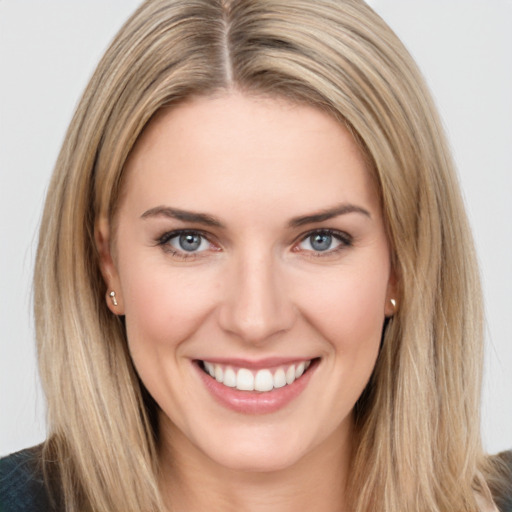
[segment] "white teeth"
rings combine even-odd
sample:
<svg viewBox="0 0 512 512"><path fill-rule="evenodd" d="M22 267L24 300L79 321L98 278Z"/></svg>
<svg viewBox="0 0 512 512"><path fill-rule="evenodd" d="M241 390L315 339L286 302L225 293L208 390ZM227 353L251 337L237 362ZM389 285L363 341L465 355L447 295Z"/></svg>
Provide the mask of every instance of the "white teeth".
<svg viewBox="0 0 512 512"><path fill-rule="evenodd" d="M237 378L235 373L233 369L229 368L227 368L224 373L224 382L223 380L224 385L225 385L229 387L236 387L237 382Z"/></svg>
<svg viewBox="0 0 512 512"><path fill-rule="evenodd" d="M240 390L249 391L254 390L254 376L249 370L245 369L239 369L237 375L237 383L236 388Z"/></svg>
<svg viewBox="0 0 512 512"><path fill-rule="evenodd" d="M258 371L256 375L254 385L254 389L261 392L268 391L272 390L274 386L273 377L270 371L266 369Z"/></svg>
<svg viewBox="0 0 512 512"><path fill-rule="evenodd" d="M204 362L204 365L207 371L210 375L211 377L215 377L215 369L213 364L206 362Z"/></svg>
<svg viewBox="0 0 512 512"><path fill-rule="evenodd" d="M237 371L230 367L203 361L205 371L214 379L228 387L237 389L243 391L251 391L266 392L292 384L295 380L302 376L305 371L309 368L311 361L302 362L285 367L279 367L273 372L269 369L261 369L254 373L250 369L241 368Z"/></svg>
<svg viewBox="0 0 512 512"><path fill-rule="evenodd" d="M280 368L275 372L274 377L274 387L276 388L280 388L286 385L286 377L283 368Z"/></svg>
<svg viewBox="0 0 512 512"><path fill-rule="evenodd" d="M288 385L293 383L295 379L295 366L293 365L289 367L286 372L286 381Z"/></svg>

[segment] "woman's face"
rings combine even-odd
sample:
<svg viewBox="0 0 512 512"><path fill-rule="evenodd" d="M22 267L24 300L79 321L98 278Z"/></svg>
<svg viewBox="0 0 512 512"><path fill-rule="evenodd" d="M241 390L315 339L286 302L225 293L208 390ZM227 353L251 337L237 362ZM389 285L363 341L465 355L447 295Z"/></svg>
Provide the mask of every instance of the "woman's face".
<svg viewBox="0 0 512 512"><path fill-rule="evenodd" d="M159 115L146 129L129 158L114 240L113 260L108 253L109 235L106 222L98 224L104 274L117 296L118 306L109 305L114 313L125 316L129 348L139 376L161 409L160 420L164 443L229 468L264 471L288 467L315 451L335 449L350 443L352 411L375 366L385 316L392 314L393 283L389 251L377 191L360 151L345 128L321 110L277 100L235 94L193 99Z"/></svg>

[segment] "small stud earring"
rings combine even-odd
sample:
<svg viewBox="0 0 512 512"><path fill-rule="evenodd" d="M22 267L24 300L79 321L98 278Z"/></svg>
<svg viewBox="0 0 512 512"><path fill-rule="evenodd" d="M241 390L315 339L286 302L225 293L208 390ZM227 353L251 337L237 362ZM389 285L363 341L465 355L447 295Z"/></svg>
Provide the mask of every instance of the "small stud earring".
<svg viewBox="0 0 512 512"><path fill-rule="evenodd" d="M118 303L116 299L116 295L115 291L111 291L109 295L111 297L112 303L114 306L118 306Z"/></svg>
<svg viewBox="0 0 512 512"><path fill-rule="evenodd" d="M393 309L396 309L396 300L394 299L390 299L390 301L393 307Z"/></svg>

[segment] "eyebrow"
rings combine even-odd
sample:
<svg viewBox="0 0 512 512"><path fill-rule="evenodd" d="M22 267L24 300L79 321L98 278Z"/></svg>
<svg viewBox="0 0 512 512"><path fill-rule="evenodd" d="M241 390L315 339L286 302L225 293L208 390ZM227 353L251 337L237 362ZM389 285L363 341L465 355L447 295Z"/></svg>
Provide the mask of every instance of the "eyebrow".
<svg viewBox="0 0 512 512"><path fill-rule="evenodd" d="M359 206L351 204L343 203L343 204L308 215L296 217L290 220L289 227L299 227L307 224L316 223L331 219L341 215L352 213L358 213L371 218L371 215L369 211Z"/></svg>
<svg viewBox="0 0 512 512"><path fill-rule="evenodd" d="M161 216L194 223L201 224L212 227L225 228L224 224L214 217L208 214L193 212L165 206L158 206L148 210L141 215L142 219L157 217ZM331 219L341 215L352 213L359 213L371 218L371 214L365 209L356 205L343 203L343 204L308 215L295 217L289 221L288 226L294 228L302 226L307 224L316 223Z"/></svg>
<svg viewBox="0 0 512 512"><path fill-rule="evenodd" d="M179 220L186 222L201 224L212 227L224 228L224 225L219 220L212 216L207 214L192 212L170 207L162 206L158 206L148 210L141 215L141 218L145 219L153 217L158 217L162 216Z"/></svg>

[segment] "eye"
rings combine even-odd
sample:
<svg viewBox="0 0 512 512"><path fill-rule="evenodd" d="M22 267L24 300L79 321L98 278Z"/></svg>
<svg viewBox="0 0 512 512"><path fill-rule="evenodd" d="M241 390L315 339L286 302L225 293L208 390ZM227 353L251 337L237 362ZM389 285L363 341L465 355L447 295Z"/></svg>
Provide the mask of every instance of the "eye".
<svg viewBox="0 0 512 512"><path fill-rule="evenodd" d="M350 236L341 232L330 230L318 230L308 234L302 239L298 245L299 250L310 251L316 253L331 253L344 247L353 244Z"/></svg>
<svg viewBox="0 0 512 512"><path fill-rule="evenodd" d="M183 255L200 253L210 249L211 245L205 235L197 231L180 231L176 232L167 233L159 239L159 244L176 255L182 254Z"/></svg>

